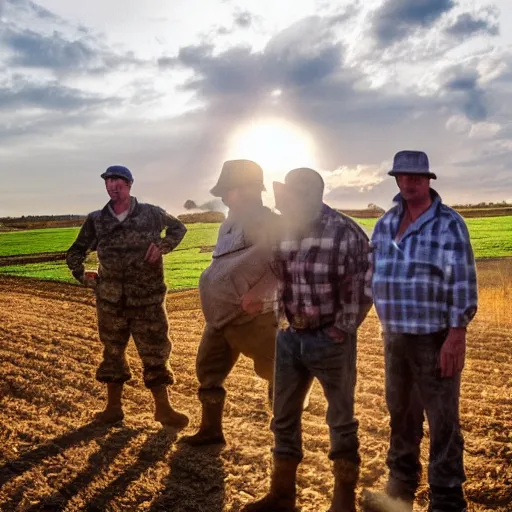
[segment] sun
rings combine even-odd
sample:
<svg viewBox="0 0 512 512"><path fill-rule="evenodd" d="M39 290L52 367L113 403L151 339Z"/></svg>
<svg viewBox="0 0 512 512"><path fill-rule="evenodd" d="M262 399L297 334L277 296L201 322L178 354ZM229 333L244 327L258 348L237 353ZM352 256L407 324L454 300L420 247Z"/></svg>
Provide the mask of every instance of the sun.
<svg viewBox="0 0 512 512"><path fill-rule="evenodd" d="M278 120L267 120L247 125L236 132L230 141L227 159L249 159L258 163L263 169L267 181L282 180L288 171L297 167L315 167L316 161L313 141L311 137L291 123Z"/></svg>

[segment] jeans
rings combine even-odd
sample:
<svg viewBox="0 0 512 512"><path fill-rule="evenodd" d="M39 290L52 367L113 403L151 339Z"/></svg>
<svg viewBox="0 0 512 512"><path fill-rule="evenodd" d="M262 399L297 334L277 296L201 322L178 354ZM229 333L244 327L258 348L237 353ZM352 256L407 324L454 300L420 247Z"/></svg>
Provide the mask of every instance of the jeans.
<svg viewBox="0 0 512 512"><path fill-rule="evenodd" d="M271 426L275 439L274 455L299 459L303 459L301 425L304 398L311 386L313 378L317 378L323 389L328 405L326 418L330 433L330 452L328 456L332 459L344 459L358 465L360 461L358 450L359 446L357 434L358 423L354 416L354 399L356 380L356 353L357 335L347 333L343 342L336 342L321 330L296 331L289 329L279 331L277 336L275 373L273 417Z"/></svg>

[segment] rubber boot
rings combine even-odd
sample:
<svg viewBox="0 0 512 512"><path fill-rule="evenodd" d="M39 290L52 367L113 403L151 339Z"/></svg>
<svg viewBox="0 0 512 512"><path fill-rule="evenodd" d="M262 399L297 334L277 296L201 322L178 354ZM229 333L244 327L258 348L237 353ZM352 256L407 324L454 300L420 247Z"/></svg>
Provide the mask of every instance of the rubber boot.
<svg viewBox="0 0 512 512"><path fill-rule="evenodd" d="M170 426L175 428L182 429L188 425L189 421L188 417L186 415L174 410L169 401L168 390L166 385L159 385L150 389L153 395L155 403L155 420L161 423L165 426Z"/></svg>
<svg viewBox="0 0 512 512"><path fill-rule="evenodd" d="M352 462L342 459L336 459L333 464L334 484L334 489L331 506L328 512L356 512L356 497L355 492L359 476L359 466Z"/></svg>
<svg viewBox="0 0 512 512"><path fill-rule="evenodd" d="M106 407L103 411L96 413L94 419L100 423L109 424L114 424L123 420L124 416L122 408L122 400L121 402L123 387L123 383L107 383L107 403Z"/></svg>
<svg viewBox="0 0 512 512"><path fill-rule="evenodd" d="M296 512L296 474L299 461L296 459L274 456L273 463L273 470L271 480L271 487L269 493L261 499L251 504L246 505L242 510L245 512Z"/></svg>
<svg viewBox="0 0 512 512"><path fill-rule="evenodd" d="M202 398L201 402L202 406L202 415L199 430L195 435L181 437L181 441L191 446L202 446L226 443L223 433L222 426L222 419L225 399L223 395L217 399L209 399Z"/></svg>

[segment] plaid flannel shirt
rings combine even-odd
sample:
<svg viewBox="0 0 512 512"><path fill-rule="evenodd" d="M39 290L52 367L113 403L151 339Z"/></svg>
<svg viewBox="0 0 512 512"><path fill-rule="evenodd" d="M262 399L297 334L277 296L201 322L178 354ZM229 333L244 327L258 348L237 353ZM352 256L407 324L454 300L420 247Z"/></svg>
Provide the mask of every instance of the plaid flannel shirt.
<svg viewBox="0 0 512 512"><path fill-rule="evenodd" d="M274 251L274 268L279 279L279 296L280 308L290 323L297 317L306 318L310 327L317 328L332 326L346 332L355 332L366 316L372 305L371 294L370 246L368 238L360 226L348 217L337 212L324 204L321 215L307 235L299 239L285 235Z"/></svg>
<svg viewBox="0 0 512 512"><path fill-rule="evenodd" d="M452 209L442 203L438 193L431 189L433 203L428 210L409 226L399 241L395 240L404 211L404 203L399 193L394 200L398 204L383 216L376 225L372 238L374 259L373 268L373 298L384 332L395 333L428 334L452 327L466 327L477 311L477 282L474 258L468 231L462 217Z"/></svg>

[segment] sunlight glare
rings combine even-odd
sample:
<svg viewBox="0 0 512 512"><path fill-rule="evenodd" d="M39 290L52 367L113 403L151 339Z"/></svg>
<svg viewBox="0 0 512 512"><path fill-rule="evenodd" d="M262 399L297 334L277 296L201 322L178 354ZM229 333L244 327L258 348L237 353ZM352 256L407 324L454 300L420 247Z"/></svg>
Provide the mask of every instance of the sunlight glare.
<svg viewBox="0 0 512 512"><path fill-rule="evenodd" d="M228 152L228 159L247 159L254 160L263 168L267 184L271 186L271 181L282 180L288 171L297 167L315 167L316 163L313 141L309 135L290 123L281 121L262 121L246 126L234 134Z"/></svg>

